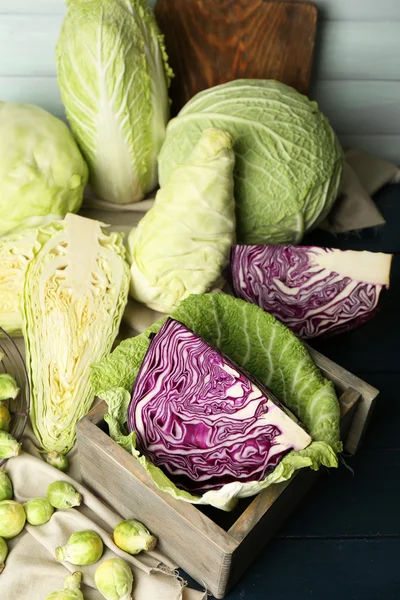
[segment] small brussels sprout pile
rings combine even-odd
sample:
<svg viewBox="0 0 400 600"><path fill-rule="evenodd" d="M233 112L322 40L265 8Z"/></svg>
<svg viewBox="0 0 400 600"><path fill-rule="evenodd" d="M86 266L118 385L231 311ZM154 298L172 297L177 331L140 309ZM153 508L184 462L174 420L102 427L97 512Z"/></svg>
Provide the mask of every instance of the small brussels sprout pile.
<svg viewBox="0 0 400 600"><path fill-rule="evenodd" d="M84 600L84 597L80 589L82 579L82 575L80 572L76 572L65 578L64 589L62 590L56 591L47 596L45 600Z"/></svg>
<svg viewBox="0 0 400 600"><path fill-rule="evenodd" d="M47 487L47 498L39 497L30 499L23 505L13 499L13 485L5 470L0 468L0 574L4 568L8 548L5 540L15 537L22 531L26 522L31 525L38 526L45 524L51 519L55 508L64 509L79 506L82 502L82 497L70 483L63 481L55 481ZM71 537L66 546L57 548L57 560L67 560L73 564L90 564L99 560L103 553L103 543L100 537L94 532L79 532ZM49 596L52 600L69 600L69 598L79 600L83 597L78 587L68 591L69 596L66 595L66 589ZM74 573L75 581L82 575Z"/></svg>

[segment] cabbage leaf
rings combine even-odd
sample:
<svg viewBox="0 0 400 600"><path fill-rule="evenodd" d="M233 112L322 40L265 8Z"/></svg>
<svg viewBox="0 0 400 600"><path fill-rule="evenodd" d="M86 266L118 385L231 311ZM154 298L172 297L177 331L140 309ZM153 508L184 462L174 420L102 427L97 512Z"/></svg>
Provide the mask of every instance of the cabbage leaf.
<svg viewBox="0 0 400 600"><path fill-rule="evenodd" d="M340 408L332 383L324 378L301 341L273 317L256 306L222 293L213 293L201 295L190 295L170 316L183 323L210 344L214 345L268 388L297 416L313 439L312 443L302 451L288 453L264 480L245 483L235 482L227 484L217 490L211 490L201 495L194 495L177 488L161 469L155 466L136 449L136 437L134 432L129 434L127 426L127 410L133 384L149 344L149 334L159 330L165 319L160 319L142 334L124 341L108 356L101 362L92 365L92 384L96 395L108 402L109 412L106 417L111 437L137 458L160 489L180 499L197 504L209 504L224 510L232 510L240 498L252 496L271 485L290 479L297 470L306 467L316 470L322 466L337 467L338 463L337 455L342 449L340 438Z"/></svg>

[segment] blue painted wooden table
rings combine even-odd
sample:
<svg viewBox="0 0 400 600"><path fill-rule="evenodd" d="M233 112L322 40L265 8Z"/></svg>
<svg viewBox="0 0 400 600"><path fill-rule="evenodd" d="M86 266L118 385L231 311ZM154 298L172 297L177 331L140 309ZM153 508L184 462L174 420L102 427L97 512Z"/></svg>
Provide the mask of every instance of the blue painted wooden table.
<svg viewBox="0 0 400 600"><path fill-rule="evenodd" d="M314 341L312 345L325 355L379 389L381 393L368 433L357 456L345 459L354 471L354 475L343 466L322 476L282 528L226 598L230 600L372 600L400 600L400 245L400 185L392 185L382 189L375 199L387 221L387 225L379 230L364 230L362 234L333 237L320 231L308 237L307 242L346 249L362 249L394 253L391 288L382 299L380 312L373 320L356 330L330 339Z"/></svg>

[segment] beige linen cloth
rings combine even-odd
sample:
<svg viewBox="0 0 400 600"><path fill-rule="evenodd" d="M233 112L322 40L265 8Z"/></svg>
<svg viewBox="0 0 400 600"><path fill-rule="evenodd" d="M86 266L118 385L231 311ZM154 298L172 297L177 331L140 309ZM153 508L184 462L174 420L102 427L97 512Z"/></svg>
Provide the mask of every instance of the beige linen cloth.
<svg viewBox="0 0 400 600"><path fill-rule="evenodd" d="M18 501L24 502L30 498L44 495L49 482L59 479L70 481L84 496L84 505L78 509L55 512L49 523L39 527L27 526L22 534L9 542L10 552L5 569L0 577L0 600L43 600L51 592L62 588L65 575L79 569L84 575L83 593L86 600L101 600L101 596L94 587L93 576L97 565L76 567L67 563L61 565L55 561L55 548L66 543L69 535L78 530L91 529L96 531L102 536L106 548L103 559L118 555L129 561L132 566L135 580L133 595L134 600L204 600L206 594L182 587L182 582L173 574L176 566L166 557L156 552L147 553L132 557L122 552L113 544L111 534L120 517L80 484L79 459L76 447L69 456L70 468L67 476L45 463L35 449L35 439L29 428L23 440L24 454L7 462L6 468L14 484L15 496ZM344 184L341 197L322 227L336 233L384 224L384 220L370 197L384 184L400 180L400 171L397 166L373 157L357 150L346 152L346 164ZM110 228L128 234L153 203L154 195L135 205L120 207L93 200L88 200L81 214L110 224ZM140 333L158 318L158 314L130 299L125 313L119 339ZM23 342L19 340L19 347L23 351ZM151 516L147 526L151 529Z"/></svg>
<svg viewBox="0 0 400 600"><path fill-rule="evenodd" d="M132 568L134 577L133 600L204 600L205 594L183 587L183 583L175 574L176 565L162 554L156 551L141 554L135 557L128 555L116 547L112 539L112 530L122 518L100 501L79 483L79 467L76 447L70 456L74 478L59 472L35 456L36 452L32 434L28 432L24 440L24 454L7 462L6 469L13 482L15 497L19 502L24 502L33 497L44 496L48 485L53 481L61 479L70 482L83 495L84 503L79 509L56 510L49 522L41 526L27 525L23 533L8 542L10 552L6 562L6 566L0 577L0 600L43 600L52 592L63 588L64 579L68 572L82 571L84 584L82 590L85 600L101 600L102 596L95 588L93 577L98 564L80 567L75 567L68 563L57 563L55 559L55 548L66 543L69 536L75 532L89 529L97 532L103 539L105 550L101 561L118 556L128 561Z"/></svg>
<svg viewBox="0 0 400 600"><path fill-rule="evenodd" d="M382 187L386 184L400 182L400 170L397 165L373 156L363 151L356 149L349 149L345 154L344 176L341 194L327 218L320 226L321 229L334 233L340 233L383 225L385 221L371 197Z"/></svg>

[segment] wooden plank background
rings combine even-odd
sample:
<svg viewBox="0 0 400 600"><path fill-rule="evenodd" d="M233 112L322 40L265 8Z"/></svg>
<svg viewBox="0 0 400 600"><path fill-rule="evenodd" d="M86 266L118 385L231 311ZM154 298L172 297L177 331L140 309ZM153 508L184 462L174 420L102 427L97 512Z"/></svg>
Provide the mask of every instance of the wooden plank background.
<svg viewBox="0 0 400 600"><path fill-rule="evenodd" d="M320 19L312 94L330 119L345 146L358 146L400 163L400 33L400 0L315 0L319 9ZM65 9L65 0L0 0L0 100L37 103L61 118L64 114L56 83L54 50ZM154 6L155 0L150 0L150 4Z"/></svg>

